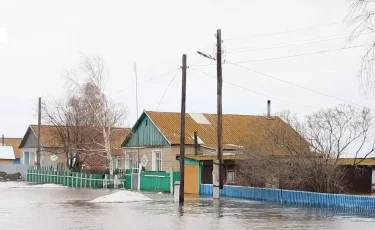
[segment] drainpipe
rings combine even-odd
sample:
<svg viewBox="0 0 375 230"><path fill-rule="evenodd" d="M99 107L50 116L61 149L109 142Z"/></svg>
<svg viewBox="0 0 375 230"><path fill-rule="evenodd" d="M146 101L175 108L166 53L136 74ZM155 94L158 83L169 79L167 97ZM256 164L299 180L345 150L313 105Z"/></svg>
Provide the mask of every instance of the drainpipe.
<svg viewBox="0 0 375 230"><path fill-rule="evenodd" d="M2 146L5 146L4 134L2 134Z"/></svg>

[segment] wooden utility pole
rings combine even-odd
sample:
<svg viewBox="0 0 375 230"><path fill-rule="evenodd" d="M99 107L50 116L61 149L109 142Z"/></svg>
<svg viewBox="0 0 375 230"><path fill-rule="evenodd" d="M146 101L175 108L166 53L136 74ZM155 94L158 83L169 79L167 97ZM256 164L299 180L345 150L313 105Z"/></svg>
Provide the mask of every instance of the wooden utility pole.
<svg viewBox="0 0 375 230"><path fill-rule="evenodd" d="M217 31L217 55L216 59L217 63L217 151L219 163L219 188L222 189L223 187L223 180L224 182L223 173L223 159L222 138L222 53L221 46L222 42L221 35L221 31L219 28Z"/></svg>
<svg viewBox="0 0 375 230"><path fill-rule="evenodd" d="M180 144L180 160L179 158L180 164L180 183L179 198L179 202L182 203L184 202L184 167L185 147L185 120L186 100L186 76L187 62L187 58L186 54L183 54L182 61L182 86L181 107L181 123Z"/></svg>
<svg viewBox="0 0 375 230"><path fill-rule="evenodd" d="M41 97L39 97L38 102L38 137L37 154L37 160L36 164L39 169L40 167L41 151Z"/></svg>

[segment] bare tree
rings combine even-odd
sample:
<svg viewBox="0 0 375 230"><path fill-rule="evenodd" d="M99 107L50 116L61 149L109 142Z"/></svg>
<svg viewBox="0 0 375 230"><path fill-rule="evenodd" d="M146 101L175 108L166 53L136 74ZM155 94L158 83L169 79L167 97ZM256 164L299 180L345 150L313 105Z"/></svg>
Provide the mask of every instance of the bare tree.
<svg viewBox="0 0 375 230"><path fill-rule="evenodd" d="M244 146L248 146L244 150L247 156L246 160L238 161L238 176L240 184L262 186L275 186L283 188L323 192L347 192L346 176L348 172L348 168L341 166L339 159L345 156L354 158L351 166L356 166L365 159L373 157L375 140L373 134L374 123L372 115L368 109L359 109L343 105L332 109L325 109L308 116L305 123L300 122L288 112L282 114L283 120L275 118L257 131L258 135L250 138Z"/></svg>
<svg viewBox="0 0 375 230"><path fill-rule="evenodd" d="M362 87L368 92L373 91L375 84L374 66L375 58L375 5L375 0L351 0L351 4L348 16L348 20L353 28L352 33L349 40L351 42L364 39L370 42L363 56L361 61L361 65L359 73L359 79Z"/></svg>
<svg viewBox="0 0 375 230"><path fill-rule="evenodd" d="M109 96L106 87L108 76L103 59L97 55L91 56L83 56L81 63L79 68L72 71L65 71L66 77L70 86L68 95L68 99L58 103L52 103L53 106L45 106L44 110L46 115L47 121L55 126L62 143L64 143L64 148L68 150L68 161L72 164L72 152L76 162L82 162L88 156L105 158L111 174L113 173L113 160L112 153L115 148L119 148L119 146L112 146L113 133L119 131L117 127L121 127L126 115L124 107L120 104L116 104Z"/></svg>

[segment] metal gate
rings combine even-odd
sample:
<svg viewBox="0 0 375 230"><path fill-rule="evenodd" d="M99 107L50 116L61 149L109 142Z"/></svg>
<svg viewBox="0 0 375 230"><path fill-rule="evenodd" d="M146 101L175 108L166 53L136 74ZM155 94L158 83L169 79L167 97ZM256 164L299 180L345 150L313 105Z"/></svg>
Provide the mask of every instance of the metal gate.
<svg viewBox="0 0 375 230"><path fill-rule="evenodd" d="M139 170L135 168L133 168L131 174L131 189L134 190L139 190L138 186L139 174Z"/></svg>

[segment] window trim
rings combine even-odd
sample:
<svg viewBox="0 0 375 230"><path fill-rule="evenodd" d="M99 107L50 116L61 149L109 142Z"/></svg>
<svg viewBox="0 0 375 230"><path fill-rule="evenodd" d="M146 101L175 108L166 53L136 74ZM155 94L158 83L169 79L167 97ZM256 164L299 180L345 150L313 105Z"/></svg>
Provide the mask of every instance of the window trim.
<svg viewBox="0 0 375 230"><path fill-rule="evenodd" d="M163 167L163 157L162 150L152 150L152 171L157 171L156 168L156 153L159 152L160 152L160 167L158 171L162 171Z"/></svg>
<svg viewBox="0 0 375 230"><path fill-rule="evenodd" d="M236 174L235 170L227 170L226 181L228 184L232 184L235 183ZM231 181L228 180L228 175L229 173L233 173L233 180Z"/></svg>
<svg viewBox="0 0 375 230"><path fill-rule="evenodd" d="M23 164L30 164L30 155L31 151L23 151L23 160L22 158ZM25 153L28 153L28 163L25 162Z"/></svg>

